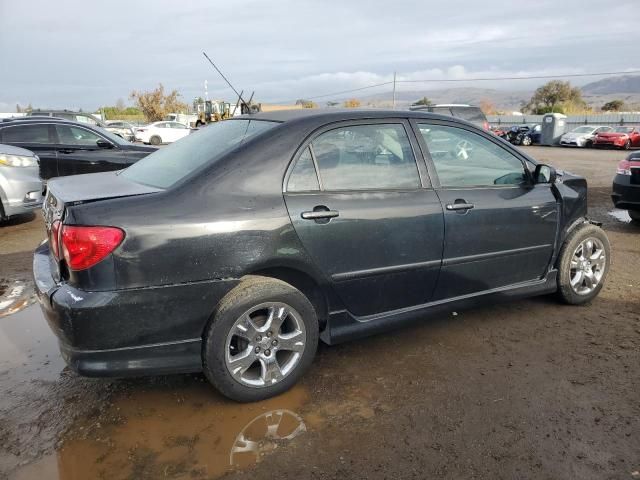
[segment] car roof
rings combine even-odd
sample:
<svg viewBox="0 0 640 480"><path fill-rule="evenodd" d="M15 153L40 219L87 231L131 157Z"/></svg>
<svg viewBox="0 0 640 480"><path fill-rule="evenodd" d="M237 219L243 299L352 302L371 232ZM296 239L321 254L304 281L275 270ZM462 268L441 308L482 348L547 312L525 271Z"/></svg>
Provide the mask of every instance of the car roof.
<svg viewBox="0 0 640 480"><path fill-rule="evenodd" d="M29 119L24 119L20 117L17 117L0 121L0 128L8 126L12 126L26 124L42 123L59 124L66 124L76 126L82 126L91 129L97 127L86 123L63 119L56 117L48 117L44 116L40 117L36 116Z"/></svg>
<svg viewBox="0 0 640 480"><path fill-rule="evenodd" d="M437 119L451 121L462 121L457 118L424 111L396 110L386 109L347 109L326 108L324 109L303 109L281 110L270 112L262 112L234 117L230 120L239 119L251 119L280 122L292 122L302 120L315 120L319 123L323 122L327 123L346 120L371 119L398 118ZM469 123L463 120L462 123Z"/></svg>
<svg viewBox="0 0 640 480"><path fill-rule="evenodd" d="M12 146L13 145L0 144L0 154L18 155L25 156L34 156L33 152L24 148Z"/></svg>

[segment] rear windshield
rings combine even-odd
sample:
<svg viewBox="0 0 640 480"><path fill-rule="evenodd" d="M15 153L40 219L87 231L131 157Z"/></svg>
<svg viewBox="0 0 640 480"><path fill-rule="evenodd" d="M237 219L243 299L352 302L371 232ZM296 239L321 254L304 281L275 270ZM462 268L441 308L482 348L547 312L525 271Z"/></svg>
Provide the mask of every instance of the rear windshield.
<svg viewBox="0 0 640 480"><path fill-rule="evenodd" d="M452 112L455 117L477 124L481 124L487 120L481 109L477 107L451 107Z"/></svg>
<svg viewBox="0 0 640 480"><path fill-rule="evenodd" d="M158 188L168 188L182 179L203 165L215 162L228 152L248 139L277 126L277 121L244 120L230 120L214 123L166 147L161 148L124 170L121 175L135 182Z"/></svg>

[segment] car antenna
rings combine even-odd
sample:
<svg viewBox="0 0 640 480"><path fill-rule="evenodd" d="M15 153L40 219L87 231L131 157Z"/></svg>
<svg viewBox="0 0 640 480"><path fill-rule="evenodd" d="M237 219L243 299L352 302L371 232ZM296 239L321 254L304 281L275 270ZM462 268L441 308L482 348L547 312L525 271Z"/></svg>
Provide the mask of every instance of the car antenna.
<svg viewBox="0 0 640 480"><path fill-rule="evenodd" d="M250 113L252 112L251 111L248 104L246 103L242 97L242 93L239 93L225 76L204 51L202 53L224 80L235 93L238 97L239 99L246 108L246 110Z"/></svg>

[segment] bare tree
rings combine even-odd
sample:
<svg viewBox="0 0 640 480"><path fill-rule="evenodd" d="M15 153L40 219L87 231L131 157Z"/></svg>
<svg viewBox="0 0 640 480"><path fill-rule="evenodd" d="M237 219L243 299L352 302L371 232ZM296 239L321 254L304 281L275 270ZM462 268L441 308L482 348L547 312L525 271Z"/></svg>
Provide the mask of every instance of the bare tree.
<svg viewBox="0 0 640 480"><path fill-rule="evenodd" d="M157 88L153 90L145 92L133 90L129 97L136 102L136 104L143 113L148 122L152 122L161 120L169 113L186 111L189 107L179 100L180 95L177 90L173 90L169 93L165 95L164 87L161 83Z"/></svg>

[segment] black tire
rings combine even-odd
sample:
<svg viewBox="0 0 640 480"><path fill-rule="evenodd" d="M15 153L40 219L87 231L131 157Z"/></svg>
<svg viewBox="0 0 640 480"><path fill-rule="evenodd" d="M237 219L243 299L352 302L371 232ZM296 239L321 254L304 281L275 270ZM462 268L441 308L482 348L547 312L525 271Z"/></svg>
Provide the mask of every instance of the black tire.
<svg viewBox="0 0 640 480"><path fill-rule="evenodd" d="M585 147L588 148L593 148L593 141L591 140L587 140L585 144Z"/></svg>
<svg viewBox="0 0 640 480"><path fill-rule="evenodd" d="M628 213L633 223L638 224L640 225L640 210L628 210Z"/></svg>
<svg viewBox="0 0 640 480"><path fill-rule="evenodd" d="M629 140L627 140L623 148L625 150L629 150L631 147L631 141Z"/></svg>
<svg viewBox="0 0 640 480"><path fill-rule="evenodd" d="M524 136L522 140L522 145L525 146L530 146L532 143L532 139L528 136Z"/></svg>
<svg viewBox="0 0 640 480"><path fill-rule="evenodd" d="M161 138L159 136L155 135L151 137L149 141L150 144L156 146L160 145L162 142Z"/></svg>
<svg viewBox="0 0 640 480"><path fill-rule="evenodd" d="M610 267L611 259L611 251L609 241L605 233L600 227L590 224L585 224L578 227L570 233L561 250L558 261L558 294L561 300L567 304L578 305L586 303L590 301L598 295L603 286ZM580 243L589 238L594 238L600 241L603 246L605 258L605 263L602 276L596 287L591 292L583 294L578 293L571 287L571 262L574 254Z"/></svg>
<svg viewBox="0 0 640 480"><path fill-rule="evenodd" d="M280 280L257 276L248 276L222 299L212 320L205 331L203 346L203 370L210 383L223 395L238 402L250 402L262 400L282 393L291 388L311 365L317 349L319 330L317 316L314 308L305 295L289 284ZM293 369L275 384L267 386L248 386L233 377L226 364L227 338L236 321L252 308L267 302L278 302L286 304L296 310L304 324L306 335L305 345L300 357Z"/></svg>

